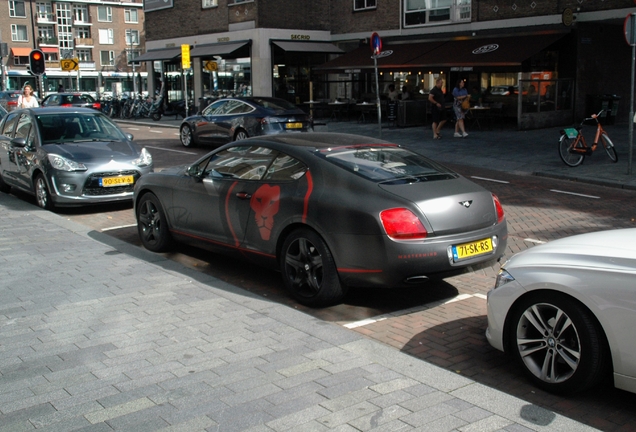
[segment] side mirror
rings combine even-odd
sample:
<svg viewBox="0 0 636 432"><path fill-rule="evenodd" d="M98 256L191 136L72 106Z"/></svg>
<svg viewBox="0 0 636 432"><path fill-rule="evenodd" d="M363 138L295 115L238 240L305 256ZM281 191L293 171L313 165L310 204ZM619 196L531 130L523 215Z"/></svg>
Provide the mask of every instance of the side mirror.
<svg viewBox="0 0 636 432"><path fill-rule="evenodd" d="M125 134L127 138L129 141L133 141L134 140L134 136L132 134L128 133Z"/></svg>
<svg viewBox="0 0 636 432"><path fill-rule="evenodd" d="M26 147L27 144L25 138L19 137L18 138L14 138L10 141L12 146L15 147L23 148Z"/></svg>
<svg viewBox="0 0 636 432"><path fill-rule="evenodd" d="M187 170L187 174L191 177L201 180L202 172L200 169L199 165L191 165Z"/></svg>

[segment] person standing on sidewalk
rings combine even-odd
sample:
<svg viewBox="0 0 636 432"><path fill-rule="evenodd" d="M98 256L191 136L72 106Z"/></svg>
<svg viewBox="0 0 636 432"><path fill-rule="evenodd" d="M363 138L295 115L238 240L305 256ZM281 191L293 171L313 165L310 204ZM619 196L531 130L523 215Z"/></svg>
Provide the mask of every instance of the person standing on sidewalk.
<svg viewBox="0 0 636 432"><path fill-rule="evenodd" d="M433 139L441 139L441 130L446 121L445 97L442 90L443 80L440 76L439 78L437 78L435 86L431 90L428 97L428 100L431 104L432 127L433 133Z"/></svg>
<svg viewBox="0 0 636 432"><path fill-rule="evenodd" d="M467 89L465 88L465 84L464 80L460 79L457 84L452 93L454 98L453 108L455 113L456 118L455 131L454 137L459 138L468 136L465 130L464 117L465 119L465 112L462 106L463 102L469 97Z"/></svg>

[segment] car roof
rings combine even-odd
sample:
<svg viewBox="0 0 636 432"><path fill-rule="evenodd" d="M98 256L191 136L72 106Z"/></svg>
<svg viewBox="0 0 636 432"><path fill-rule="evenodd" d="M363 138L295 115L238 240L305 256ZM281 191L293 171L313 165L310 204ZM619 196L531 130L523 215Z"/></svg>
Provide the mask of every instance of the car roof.
<svg viewBox="0 0 636 432"><path fill-rule="evenodd" d="M292 133L254 137L245 142L256 141L263 143L273 143L289 145L297 147L321 148L345 147L367 145L396 145L387 141L360 135L329 132L310 132L306 133Z"/></svg>

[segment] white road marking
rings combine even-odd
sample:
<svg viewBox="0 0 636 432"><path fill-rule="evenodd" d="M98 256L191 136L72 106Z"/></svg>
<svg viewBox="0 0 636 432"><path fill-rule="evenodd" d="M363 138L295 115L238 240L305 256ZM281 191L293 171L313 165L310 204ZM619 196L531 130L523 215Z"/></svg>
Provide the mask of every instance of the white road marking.
<svg viewBox="0 0 636 432"><path fill-rule="evenodd" d="M163 134L163 132L159 130L154 130L150 129L149 132L161 134Z"/></svg>
<svg viewBox="0 0 636 432"><path fill-rule="evenodd" d="M556 193L566 194L571 195L589 198L596 199L600 199L600 197L598 196L589 195L571 192L552 189L549 191Z"/></svg>
<svg viewBox="0 0 636 432"><path fill-rule="evenodd" d="M129 127L127 127L127 129L134 130L141 130L139 128Z"/></svg>
<svg viewBox="0 0 636 432"><path fill-rule="evenodd" d="M168 151L186 154L192 155L196 155L198 153L178 150L168 149L158 147L146 146L146 148L153 149L161 150L164 151Z"/></svg>
<svg viewBox="0 0 636 432"><path fill-rule="evenodd" d="M134 227L138 225L136 224L131 224L129 225L125 225L113 227L101 229L102 232L113 230L121 229L125 228Z"/></svg>
<svg viewBox="0 0 636 432"><path fill-rule="evenodd" d="M481 180L492 182L505 184L509 184L511 182L499 180L487 178L475 176L471 176L471 178Z"/></svg>
<svg viewBox="0 0 636 432"><path fill-rule="evenodd" d="M474 297L486 300L486 296L482 294L460 294L450 299L443 301L434 302L426 305L394 312L392 313L381 315L374 318L370 318L346 324L342 325L347 328L351 329L364 326L385 320L389 318L392 318L418 312L459 301L465 300Z"/></svg>

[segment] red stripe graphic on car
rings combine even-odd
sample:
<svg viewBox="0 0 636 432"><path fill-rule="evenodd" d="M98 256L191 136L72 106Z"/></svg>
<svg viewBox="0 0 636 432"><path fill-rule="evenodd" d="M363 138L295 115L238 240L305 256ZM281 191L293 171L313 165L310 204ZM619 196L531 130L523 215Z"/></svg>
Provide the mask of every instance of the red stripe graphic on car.
<svg viewBox="0 0 636 432"><path fill-rule="evenodd" d="M306 174L308 185L307 191L305 195L304 201L303 214L302 219L303 223L306 223L307 216L308 210L309 199L311 194L313 190L313 180L310 171L307 171Z"/></svg>
<svg viewBox="0 0 636 432"><path fill-rule="evenodd" d="M236 236L234 229L233 229L229 211L229 202L231 194L234 188L238 183L239 182L234 182L230 187L227 193L225 201L225 208L226 218L228 225L228 227L234 240L235 246L236 247L238 247L240 243L238 238Z"/></svg>

